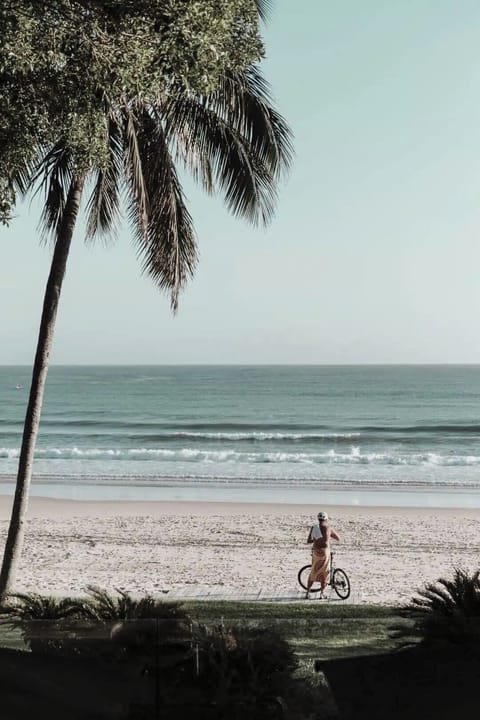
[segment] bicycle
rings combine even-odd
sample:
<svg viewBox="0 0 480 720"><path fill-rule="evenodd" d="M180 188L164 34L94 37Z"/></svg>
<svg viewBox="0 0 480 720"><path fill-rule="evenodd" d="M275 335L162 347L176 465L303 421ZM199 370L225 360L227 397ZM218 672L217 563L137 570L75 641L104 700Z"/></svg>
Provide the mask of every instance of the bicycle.
<svg viewBox="0 0 480 720"><path fill-rule="evenodd" d="M334 590L340 599L345 600L349 597L351 589L349 578L343 569L334 566L334 553L331 551L330 558L330 572L328 586L334 589ZM312 565L309 564L302 567L298 573L297 577L299 583L304 590L308 589L307 583ZM314 583L310 589L309 592L315 593L320 591L320 587Z"/></svg>

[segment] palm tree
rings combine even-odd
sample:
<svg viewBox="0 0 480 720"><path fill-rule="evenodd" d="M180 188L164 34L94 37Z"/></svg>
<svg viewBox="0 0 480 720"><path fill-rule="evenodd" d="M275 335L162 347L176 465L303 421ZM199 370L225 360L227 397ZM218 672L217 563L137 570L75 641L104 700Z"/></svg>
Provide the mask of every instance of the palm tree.
<svg viewBox="0 0 480 720"><path fill-rule="evenodd" d="M46 198L42 218L43 231L53 236L55 245L45 295L19 461L15 495L0 577L0 597L5 597L12 587L21 553L34 455L57 310L72 237L85 188L93 184L86 206L88 239L114 232L124 203L144 270L161 289L170 293L173 311L177 309L179 292L193 275L197 261L197 246L191 217L186 206L176 165L187 169L209 194L220 190L230 211L255 225L268 223L274 210L278 181L289 166L292 158L291 133L285 122L272 106L268 86L256 65L242 72L225 74L216 91L206 97L182 88L174 88L152 101L124 98L106 108L104 137L94 139L104 143L106 159L102 166L83 170L70 147L61 139L51 148L40 147L35 161L25 164L12 180L19 193L24 194L36 187L44 186Z"/></svg>

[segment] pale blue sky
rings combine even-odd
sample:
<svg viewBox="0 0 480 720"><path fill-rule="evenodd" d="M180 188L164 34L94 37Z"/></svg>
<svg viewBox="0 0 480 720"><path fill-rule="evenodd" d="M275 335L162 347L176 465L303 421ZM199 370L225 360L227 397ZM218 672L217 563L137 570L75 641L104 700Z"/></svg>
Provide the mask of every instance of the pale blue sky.
<svg viewBox="0 0 480 720"><path fill-rule="evenodd" d="M478 0L278 0L265 34L268 58L264 66L280 108L295 132L296 162L288 182L282 187L277 216L266 232L229 218L220 201L206 198L189 184L187 191L199 238L201 259L197 275L182 297L178 316L172 317L167 300L140 271L126 225L115 245L85 248L81 232L77 232L64 285L52 359L54 363L437 363L480 361L480 53L478 43L480 8ZM19 208L19 217L9 229L0 229L0 302L3 309L0 349L0 364L32 364L50 250L39 246L35 230L39 210L34 206Z"/></svg>

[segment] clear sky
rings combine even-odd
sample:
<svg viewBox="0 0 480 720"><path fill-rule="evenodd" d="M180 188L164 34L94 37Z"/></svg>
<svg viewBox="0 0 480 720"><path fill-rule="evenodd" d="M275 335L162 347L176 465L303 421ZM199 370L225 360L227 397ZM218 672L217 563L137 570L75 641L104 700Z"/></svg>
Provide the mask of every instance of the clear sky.
<svg viewBox="0 0 480 720"><path fill-rule="evenodd" d="M268 59L264 65L279 107L295 132L296 159L292 173L282 189L276 218L266 232L229 217L219 199L207 198L189 184L186 189L198 233L201 257L197 275L183 295L177 317L171 315L168 301L141 272L126 224L116 244L85 247L80 228L74 241L58 318L52 363L114 363L480 363L480 53L478 39L480 5L477 0L278 0L265 33ZM39 245L36 230L38 205L22 206L12 227L0 230L0 303L2 308L0 364L32 364L51 249Z"/></svg>

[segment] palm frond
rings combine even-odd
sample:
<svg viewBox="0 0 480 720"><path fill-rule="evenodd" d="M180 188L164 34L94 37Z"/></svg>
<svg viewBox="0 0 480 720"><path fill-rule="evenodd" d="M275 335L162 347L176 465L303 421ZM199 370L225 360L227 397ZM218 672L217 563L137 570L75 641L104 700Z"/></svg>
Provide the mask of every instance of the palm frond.
<svg viewBox="0 0 480 720"><path fill-rule="evenodd" d="M272 0L254 0L258 13L260 17L265 22L268 18L273 4Z"/></svg>
<svg viewBox="0 0 480 720"><path fill-rule="evenodd" d="M184 165L209 192L213 189L212 177L217 188L224 194L228 208L235 215L243 216L253 224L267 224L271 218L276 204L278 180L289 168L293 155L290 130L284 120L272 107L268 87L257 67L253 67L243 74L225 76L218 90L210 96L196 96L191 93L178 92L158 104L164 120L167 139Z"/></svg>
<svg viewBox="0 0 480 720"><path fill-rule="evenodd" d="M138 143L138 121L133 112L132 107L126 103L122 109L123 123L125 173L130 195L134 203L136 210L136 221L142 228L145 233L147 229L148 223L149 199L143 169L143 159L141 155Z"/></svg>
<svg viewBox="0 0 480 720"><path fill-rule="evenodd" d="M128 593L116 588L116 595L112 595L107 591L96 586L88 585L87 590L89 598L83 602L86 614L92 619L108 621L143 619L184 619L188 617L180 603L169 603L161 602L148 595L136 599Z"/></svg>
<svg viewBox="0 0 480 720"><path fill-rule="evenodd" d="M427 584L412 600L410 604L404 611L404 616L413 618L415 625L415 630L425 643L452 643L473 649L478 648L478 643L480 636L480 571L475 572L471 575L464 570L456 569L452 579L439 578L436 582Z"/></svg>
<svg viewBox="0 0 480 720"><path fill-rule="evenodd" d="M212 195L215 191L214 174L210 158L204 153L192 152L191 147L191 140L189 128L187 123L183 123L181 127L172 127L171 123L167 121L165 125L167 142L172 151L174 161L180 163L181 166L189 172L195 182L199 184L208 195ZM179 110L181 110L181 106L175 108L170 106L170 120L180 116ZM166 114L162 109L162 115Z"/></svg>
<svg viewBox="0 0 480 720"><path fill-rule="evenodd" d="M272 175L254 152L249 142L245 138L209 109L189 98L185 97L169 104L167 126L170 138L175 145L185 167L192 172L196 179L199 175L199 168L205 172L206 167L214 181L212 187L223 193L229 210L235 215L243 216L253 224L267 224L273 213L276 201L276 184ZM181 127L182 135L175 131L175 127Z"/></svg>
<svg viewBox="0 0 480 720"><path fill-rule="evenodd" d="M74 159L71 150L61 139L54 146L47 148L39 145L29 157L25 157L9 179L13 190L25 195L33 190L35 195L43 190L45 194L45 201L39 224L43 240L49 235L55 236L62 218L67 197L75 171Z"/></svg>
<svg viewBox="0 0 480 720"><path fill-rule="evenodd" d="M27 194L31 189L38 175L38 171L46 152L43 147L37 146L31 155L23 157L21 162L16 168L14 173L10 176L9 181L14 191L18 192L23 196Z"/></svg>
<svg viewBox="0 0 480 720"><path fill-rule="evenodd" d="M45 202L39 224L44 239L49 235L55 236L61 222L67 198L75 172L75 163L70 148L61 141L53 146L46 154L38 165L37 170L31 181L32 185L40 180L39 190L43 188L45 192Z"/></svg>
<svg viewBox="0 0 480 720"><path fill-rule="evenodd" d="M226 204L232 214L244 217L250 221L252 225L267 225L272 220L277 200L277 190L271 174L265 166L251 150L251 146L240 136L224 127L217 129L217 133L212 133L211 137L219 150L217 157L216 170L218 184L225 197Z"/></svg>
<svg viewBox="0 0 480 720"><path fill-rule="evenodd" d="M0 623L20 627L27 621L54 620L64 619L78 613L78 601L70 598L58 598L47 596L42 596L36 593L19 593L9 596L10 600L8 604L2 606L0 613L1 618Z"/></svg>
<svg viewBox="0 0 480 720"><path fill-rule="evenodd" d="M244 137L249 143L254 151L269 170L274 178L278 179L290 169L293 157L292 133L284 119L274 108L269 84L264 78L258 65L253 64L242 73L230 73L223 76L216 91L203 101L206 106L226 121L228 125Z"/></svg>
<svg viewBox="0 0 480 720"><path fill-rule="evenodd" d="M179 293L194 272L197 262L197 247L193 227L192 219L186 207L181 186L175 166L166 141L160 117L145 106L137 130L137 139L148 203L147 221L142 220L142 209L135 194L130 192L129 217L135 229L135 235L143 271L148 274L161 289L170 292L172 309L177 310Z"/></svg>
<svg viewBox="0 0 480 720"><path fill-rule="evenodd" d="M88 595L90 596L89 600L85 602L85 610L88 616L95 619L100 619L104 620L109 619L115 619L118 617L117 612L117 605L116 598L112 597L108 592L96 586L90 585L87 588Z"/></svg>
<svg viewBox="0 0 480 720"><path fill-rule="evenodd" d="M115 234L120 213L120 190L122 182L123 162L124 162L122 126L115 114L111 112L107 120L106 140L108 148L108 154L106 166L96 170L93 190L87 204L87 238L91 239L98 235Z"/></svg>
<svg viewBox="0 0 480 720"><path fill-rule="evenodd" d="M424 610L428 612L438 608L446 612L451 608L453 601L451 594L441 581L437 581L436 583L430 583L426 585L424 589L419 590L418 596L413 598L412 602L415 607L420 610Z"/></svg>
<svg viewBox="0 0 480 720"><path fill-rule="evenodd" d="M415 608L431 613L441 613L445 615L450 615L459 611L470 612L480 615L480 572L476 572L471 575L460 569L456 569L452 579L439 578L435 583L428 583L424 589L420 590L417 597L413 598L412 602Z"/></svg>

